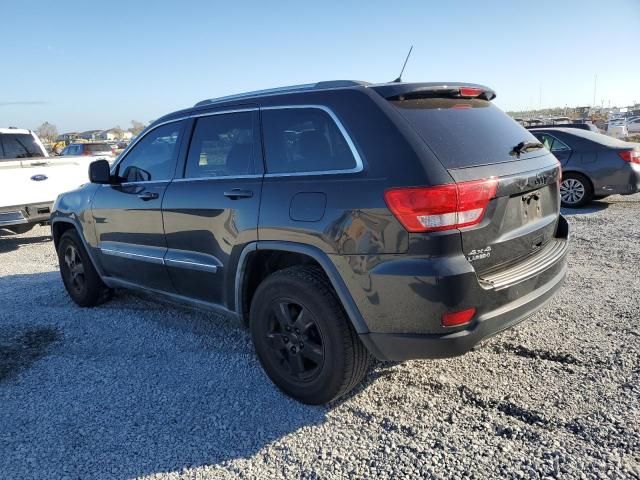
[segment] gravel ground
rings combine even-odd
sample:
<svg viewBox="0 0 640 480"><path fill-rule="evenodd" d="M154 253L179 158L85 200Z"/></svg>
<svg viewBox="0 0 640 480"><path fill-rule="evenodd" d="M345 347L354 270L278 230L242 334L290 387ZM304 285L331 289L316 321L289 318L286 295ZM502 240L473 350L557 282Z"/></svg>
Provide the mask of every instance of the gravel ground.
<svg viewBox="0 0 640 480"><path fill-rule="evenodd" d="M253 353L248 334L227 318L120 291L112 302L92 310L76 308L64 292L47 228L38 228L25 235L0 239L0 478L358 478L640 478L640 326L640 196L609 198L581 211L565 211L573 229L567 284L553 302L530 320L484 344L480 349L455 359L375 365L362 387L344 400L327 407L306 407L282 395L265 377Z"/></svg>

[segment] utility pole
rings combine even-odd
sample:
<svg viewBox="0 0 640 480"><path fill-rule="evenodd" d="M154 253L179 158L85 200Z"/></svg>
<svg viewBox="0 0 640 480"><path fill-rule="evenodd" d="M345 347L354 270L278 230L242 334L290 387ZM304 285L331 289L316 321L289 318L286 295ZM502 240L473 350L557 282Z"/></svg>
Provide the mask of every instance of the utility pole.
<svg viewBox="0 0 640 480"><path fill-rule="evenodd" d="M592 104L595 109L596 103L596 94L597 78L597 74L595 74L594 77L594 85L593 98L593 102Z"/></svg>
<svg viewBox="0 0 640 480"><path fill-rule="evenodd" d="M539 90L539 108L541 111L542 107L542 83L540 83Z"/></svg>

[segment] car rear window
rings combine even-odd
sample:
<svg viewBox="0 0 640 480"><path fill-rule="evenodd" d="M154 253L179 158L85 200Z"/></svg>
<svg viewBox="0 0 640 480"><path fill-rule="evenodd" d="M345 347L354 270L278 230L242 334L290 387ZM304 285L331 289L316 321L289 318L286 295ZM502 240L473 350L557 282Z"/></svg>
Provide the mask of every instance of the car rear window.
<svg viewBox="0 0 640 480"><path fill-rule="evenodd" d="M489 101L477 99L433 98L416 98L418 99L395 100L390 101L433 151L446 168L452 169L499 163L517 159L509 153L522 141L537 141L530 133ZM539 156L543 149L520 155L520 159Z"/></svg>
<svg viewBox="0 0 640 480"><path fill-rule="evenodd" d="M111 147L107 144L88 144L84 146L88 151L93 152L102 152L111 151Z"/></svg>
<svg viewBox="0 0 640 480"><path fill-rule="evenodd" d="M0 134L0 158L5 159L18 158L45 157L44 153L41 148L36 142L33 136L29 134Z"/></svg>

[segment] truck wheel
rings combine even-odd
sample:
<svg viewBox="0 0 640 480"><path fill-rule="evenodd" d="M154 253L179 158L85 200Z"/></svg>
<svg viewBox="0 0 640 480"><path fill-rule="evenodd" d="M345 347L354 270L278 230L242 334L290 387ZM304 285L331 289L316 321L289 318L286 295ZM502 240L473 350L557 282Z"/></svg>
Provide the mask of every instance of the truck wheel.
<svg viewBox="0 0 640 480"><path fill-rule="evenodd" d="M271 274L259 286L251 302L250 315L250 331L259 360L270 379L286 394L304 403L311 404L322 404L342 396L360 383L367 371L370 361L369 353L359 339L326 277L319 268L307 266L294 266Z"/></svg>
<svg viewBox="0 0 640 480"><path fill-rule="evenodd" d="M562 207L574 208L578 208L583 206L592 201L593 197L593 188L588 178L581 174L571 172L563 176L560 188L561 202Z"/></svg>
<svg viewBox="0 0 640 480"><path fill-rule="evenodd" d="M87 254L83 244L75 230L69 230L61 236L58 248L58 256L61 276L66 289L71 298L81 307L92 307L104 302L110 297L111 291L104 285Z"/></svg>

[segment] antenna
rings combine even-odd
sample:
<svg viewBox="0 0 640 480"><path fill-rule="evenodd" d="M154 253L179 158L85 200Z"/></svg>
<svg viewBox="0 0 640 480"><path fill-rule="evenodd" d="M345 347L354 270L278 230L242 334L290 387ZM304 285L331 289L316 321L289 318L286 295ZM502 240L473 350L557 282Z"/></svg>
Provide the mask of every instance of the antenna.
<svg viewBox="0 0 640 480"><path fill-rule="evenodd" d="M399 76L391 83L401 83L402 81L402 75L404 71L407 64L409 58L412 52L413 46L414 45L412 45L409 50L409 51L405 60Z"/></svg>

